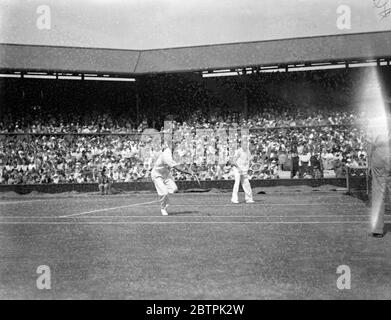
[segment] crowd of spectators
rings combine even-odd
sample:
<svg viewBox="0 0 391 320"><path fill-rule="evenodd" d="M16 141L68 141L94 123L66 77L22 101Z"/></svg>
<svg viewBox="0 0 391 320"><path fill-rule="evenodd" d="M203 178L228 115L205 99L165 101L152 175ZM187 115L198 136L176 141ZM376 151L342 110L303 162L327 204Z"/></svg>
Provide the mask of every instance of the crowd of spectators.
<svg viewBox="0 0 391 320"><path fill-rule="evenodd" d="M249 175L253 179L266 179L279 178L282 171L291 171L291 178L322 177L325 170L332 171L336 177L343 177L346 173L346 166L357 167L365 166L366 157L364 136L359 129L349 125L298 126L258 128L245 127L231 122L213 123L181 123L173 122L174 152L174 158L183 163L195 166L200 178L205 180L232 179L229 161L235 146L239 146L242 132L238 128L245 128L245 135L248 129L250 139L252 156ZM146 134L141 139L139 134L93 134L10 134L0 135L0 184L67 183L81 183L96 182L102 169L106 168L109 178L114 182L124 182L148 180L152 166L160 150L159 143L153 143L153 135ZM176 179L188 179L189 177L176 172Z"/></svg>
<svg viewBox="0 0 391 320"><path fill-rule="evenodd" d="M233 155L233 146L240 143L241 129L249 130L251 157L249 179L274 179L287 176L293 178L318 178L327 176L344 177L349 166L354 174L361 174L357 168L366 166L366 145L363 133L357 123L360 115L348 108L337 110L329 108L298 106L263 93L255 93L257 85L245 87L252 92L253 102L257 104L245 112L230 109L208 98L202 83L185 77L180 78L181 90L177 91L171 88L178 78L168 75L166 84L157 78L143 94L149 96L144 103L163 106L161 112L153 107L152 112L159 114L159 120L153 121L145 113L138 123L126 113L114 112L108 108L98 111L78 112L77 108L71 112L38 105L30 106L27 112L10 112L0 114L0 184L73 183L97 183L103 169L111 182L146 181L150 179L150 171L160 150L159 144L154 143L152 137L139 138L146 128L154 128L161 133L166 132L162 119L167 118L171 119L173 135L177 142L174 149L174 158L196 169L201 180L233 179L229 158ZM301 77L310 77L309 81L317 81L324 86L334 88L352 86L352 79L343 72L331 77L327 72L312 74L302 73ZM242 89L239 80L218 80L239 93ZM287 75L266 75L258 81L270 81L278 84ZM175 178L179 180L193 179L176 171ZM166 95L152 94L159 91L161 85ZM293 72L289 77L300 77Z"/></svg>

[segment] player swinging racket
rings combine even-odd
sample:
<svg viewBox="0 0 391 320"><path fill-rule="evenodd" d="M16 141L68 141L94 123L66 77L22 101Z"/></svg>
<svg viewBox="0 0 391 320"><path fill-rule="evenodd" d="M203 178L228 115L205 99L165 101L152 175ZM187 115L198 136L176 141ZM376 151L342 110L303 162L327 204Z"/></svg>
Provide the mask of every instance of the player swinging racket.
<svg viewBox="0 0 391 320"><path fill-rule="evenodd" d="M173 178L170 173L170 169L173 168L183 173L194 176L194 172L186 170L183 166L175 162L172 157L172 151L166 144L158 157L155 163L151 173L151 177L160 198L161 210L162 215L168 215L167 211L167 207L169 204L168 194L171 194L177 192L178 188Z"/></svg>
<svg viewBox="0 0 391 320"><path fill-rule="evenodd" d="M253 199L251 186L248 178L248 174L250 159L250 153L247 138L244 138L242 142L242 146L235 152L232 163L233 167L233 171L235 179L231 201L231 202L236 204L239 203L238 198L239 185L241 182L245 195L245 199L246 203L254 203Z"/></svg>

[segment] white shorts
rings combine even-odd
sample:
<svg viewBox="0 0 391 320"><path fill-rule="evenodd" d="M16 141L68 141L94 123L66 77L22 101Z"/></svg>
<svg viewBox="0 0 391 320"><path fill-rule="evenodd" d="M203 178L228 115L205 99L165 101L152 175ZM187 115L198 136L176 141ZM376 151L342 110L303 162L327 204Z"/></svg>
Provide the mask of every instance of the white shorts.
<svg viewBox="0 0 391 320"><path fill-rule="evenodd" d="M162 176L151 178L154 183L156 189L159 196L175 193L178 189L176 184L172 177L168 177L164 179Z"/></svg>
<svg viewBox="0 0 391 320"><path fill-rule="evenodd" d="M243 170L236 167L233 167L232 170L233 174L236 179L237 179L241 178L239 177L248 178L248 170L247 168Z"/></svg>

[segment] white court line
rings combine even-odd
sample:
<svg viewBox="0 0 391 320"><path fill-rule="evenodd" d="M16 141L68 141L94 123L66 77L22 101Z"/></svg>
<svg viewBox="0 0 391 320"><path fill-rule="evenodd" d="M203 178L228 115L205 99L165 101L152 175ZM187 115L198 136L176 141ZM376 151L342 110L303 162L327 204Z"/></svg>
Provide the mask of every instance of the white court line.
<svg viewBox="0 0 391 320"><path fill-rule="evenodd" d="M120 197L103 196L97 195L91 195L91 197L86 196L80 197L57 197L59 198L53 197L48 198L32 199L28 199L12 200L8 201L5 199L0 199L0 205L3 204L7 205L8 204L16 204L25 203L38 202L55 201L68 200L72 201L74 200L81 201L79 200L88 201L106 201L111 200L115 201L122 200L129 200L130 198L146 196L145 194L134 194L126 196L124 195Z"/></svg>
<svg viewBox="0 0 391 320"><path fill-rule="evenodd" d="M107 198L99 198L97 199L92 197L90 198L86 198L82 197L78 198L74 198L70 197L71 198L56 198L36 199L25 200L5 201L1 201L0 199L0 205L15 204L29 203L36 202L57 201L66 200L71 201L75 200L79 201L81 200L86 201L97 202L95 201L101 202L111 200L115 201L122 200L129 200L129 198L122 197L114 198L115 197Z"/></svg>
<svg viewBox="0 0 391 320"><path fill-rule="evenodd" d="M340 217L344 218L351 217L371 217L368 215L363 214L353 215L344 215L340 214L328 215L289 215L281 216L267 215L269 216L261 215L234 215L236 216L222 215L187 215L175 214L169 214L170 217L181 218L295 218L316 217L320 218L333 217ZM149 216L141 215L100 215L90 216L91 215L83 217L83 219L92 218L155 218L166 218L165 216L159 215L153 215ZM4 216L0 218L1 219L51 219L64 218L67 216Z"/></svg>
<svg viewBox="0 0 391 320"><path fill-rule="evenodd" d="M250 216L213 216L214 215L208 216L185 215L175 214L171 214L171 216L169 212L169 217L182 218L209 218L207 219L214 218L312 218L316 217L320 218L337 217L345 218L352 217L358 218L357 217L369 218L371 216L362 214L358 215L303 215L281 216L272 216L274 215L266 216L254 216L256 215ZM155 218L157 217L162 218L166 218L166 216L158 215L160 216L125 216L127 215L121 216L113 216L107 215L109 216L87 216L82 218Z"/></svg>
<svg viewBox="0 0 391 320"><path fill-rule="evenodd" d="M77 224L92 225L110 225L133 224L361 224L366 224L370 222L366 221L299 221L292 222L282 221L261 221L249 222L227 221L167 221L144 222L126 221L120 222L106 221L85 222L78 220L80 221L69 221L47 222L32 221L30 222L23 221L19 222L11 221L4 222L0 222L0 224L9 225L19 225L17 224L26 225L36 225L73 225Z"/></svg>
<svg viewBox="0 0 391 320"><path fill-rule="evenodd" d="M110 199L114 200L119 198L104 198L94 199L93 197L89 198L82 197L78 198L74 197L76 198L69 197L71 198L64 198L58 197L60 198L51 197L53 198L35 199L30 199L22 200L24 199L9 201L4 201L0 200L0 205L3 204L5 205L10 204L19 204L24 203L41 202L54 201L69 200L75 200L96 201L108 201L106 200Z"/></svg>
<svg viewBox="0 0 391 320"><path fill-rule="evenodd" d="M16 204L24 202L28 203L29 202L49 201L68 200L87 200L102 201L120 199L127 199L133 197L145 197L149 196L154 195L154 193L144 194L134 193L136 194L128 194L114 195L102 196L98 194L93 194L89 196L88 195L84 196L57 197L53 196L53 197L33 199L19 199L7 200L7 198L0 198L0 204ZM182 198L194 197L205 196L222 196L222 195L230 197L230 193L228 192L226 193L181 193L173 195L173 197ZM298 193L282 193L284 195L296 197L302 197L306 195L311 195L312 200L317 198L311 193ZM318 194L318 199L327 198L336 198L335 194L331 195L324 195ZM274 193L261 194L262 197L269 196L282 196L281 193L273 194ZM339 199L354 199L344 194L343 197L339 197Z"/></svg>
<svg viewBox="0 0 391 320"><path fill-rule="evenodd" d="M292 204L283 204L279 203L275 204L268 203L270 204L260 203L250 204L240 203L246 206L242 206L239 204L214 204L216 205L210 204L211 205L205 204L206 205L200 204L194 204L194 207L234 207L243 208L247 206L253 207L258 206L270 207L277 206L329 206L331 205L326 203L322 204L318 203L319 204L296 204L298 203ZM125 208L147 205L160 202L157 200L154 201L146 202L114 207L99 209L78 213L67 215L55 216L49 218L64 218L83 215L96 212L107 211ZM174 204L169 207L191 207L193 204ZM361 209L357 205L347 206L344 207L357 207L357 209ZM340 206L344 204L334 204L336 206ZM362 209L366 209L364 206ZM26 218L22 216L21 218Z"/></svg>
<svg viewBox="0 0 391 320"><path fill-rule="evenodd" d="M0 203L1 205L14 204L29 203L34 202L45 201L54 200L58 201L60 199L51 198L49 199L39 199L23 200L7 201L4 202L0 200Z"/></svg>
<svg viewBox="0 0 391 320"><path fill-rule="evenodd" d="M127 205L115 207L99 209L89 211L78 213L67 215L62 216L58 216L58 218L66 218L70 217L83 215L96 212L106 211L113 210L130 207L138 206L142 205L151 204L159 202L159 200L155 200L155 201L146 202Z"/></svg>
<svg viewBox="0 0 391 320"><path fill-rule="evenodd" d="M143 197L153 195L153 193L149 194L132 194L110 195L102 198L99 194L92 194L91 197L87 196L83 197L55 197L35 199L24 199L7 201L7 199L0 199L0 205L15 204L45 201L73 200L98 201L103 201L119 199L128 199L132 197ZM224 194L220 193L180 193L175 195L172 197L183 198L204 196L219 196L229 194L229 193ZM311 194L311 199L316 199L312 193L288 193L288 195L298 196L303 196ZM331 195L324 195L318 194L319 199L330 198L335 198L335 194ZM280 194L269 193L261 196L279 196ZM348 195L341 197L338 199L351 199ZM351 202L344 202L347 203L353 203Z"/></svg>
<svg viewBox="0 0 391 320"><path fill-rule="evenodd" d="M172 207L179 207L186 206L191 207L189 206L202 207L244 207L240 205L249 206L302 206L339 206L349 204L347 203L343 204L333 203L332 204L328 203L278 203L264 203L258 202L260 203L247 204L243 202L244 203L234 204L198 204L194 203L194 204L190 203L186 204L173 204L169 206ZM350 206L357 206L357 204L354 204Z"/></svg>
<svg viewBox="0 0 391 320"><path fill-rule="evenodd" d="M325 203L327 202L321 203L267 203L259 201L254 202L256 203L250 204L246 204L245 202L241 202L238 204L223 204L199 204L195 203L179 204L174 204L170 205L171 207L176 206L190 206L192 205L200 207L238 207L241 205L248 205L255 206L259 205L268 206L336 206L345 205L354 206L362 204L361 202L354 203L350 202L336 203ZM8 202L1 202L0 200L0 205L15 204L19 204L35 202L53 200L58 201L63 199L37 199L33 200L27 200ZM83 199L82 200L87 200L93 202L97 201L109 200L109 198L103 199ZM73 200L75 199L80 200L76 198L64 198L64 200ZM115 200L115 198L111 198L110 200ZM122 199L125 200L130 200L128 199ZM145 204L149 204L148 202Z"/></svg>

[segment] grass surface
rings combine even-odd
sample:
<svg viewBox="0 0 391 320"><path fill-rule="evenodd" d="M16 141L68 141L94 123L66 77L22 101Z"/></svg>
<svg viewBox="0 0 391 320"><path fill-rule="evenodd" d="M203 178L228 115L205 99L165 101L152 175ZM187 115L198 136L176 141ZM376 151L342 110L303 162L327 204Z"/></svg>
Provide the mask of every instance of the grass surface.
<svg viewBox="0 0 391 320"><path fill-rule="evenodd" d="M5 299L253 299L391 299L391 238L389 233L382 239L369 238L367 234L369 219L368 210L363 202L339 192L272 192L255 196L256 204L230 204L230 194L193 193L172 195L168 218L161 216L156 194L113 195L109 196L89 195L70 197L21 197L0 200L0 298ZM52 290L36 289L37 269L38 265L47 265L51 268ZM337 290L337 267L343 264L351 268L351 290Z"/></svg>

